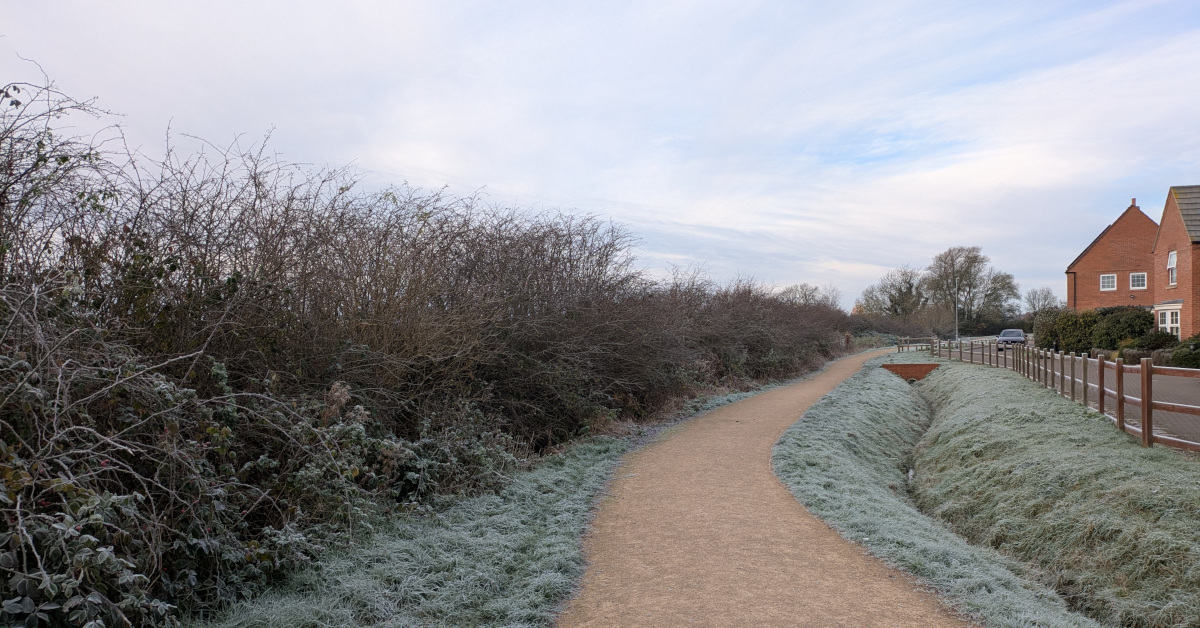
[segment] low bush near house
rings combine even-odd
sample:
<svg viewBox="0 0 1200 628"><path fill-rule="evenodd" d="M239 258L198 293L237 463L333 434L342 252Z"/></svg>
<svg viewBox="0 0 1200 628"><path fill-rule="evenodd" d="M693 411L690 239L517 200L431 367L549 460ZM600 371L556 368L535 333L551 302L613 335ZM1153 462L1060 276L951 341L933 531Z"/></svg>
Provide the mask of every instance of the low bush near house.
<svg viewBox="0 0 1200 628"><path fill-rule="evenodd" d="M1079 311L1056 309L1048 309L1039 313L1035 321L1034 330L1035 343L1038 347L1059 350L1067 352L1079 352L1086 351L1094 346L1093 333L1100 322L1100 315L1095 311Z"/></svg>
<svg viewBox="0 0 1200 628"><path fill-rule="evenodd" d="M1044 310L1038 314L1034 324L1035 342L1038 347L1067 352L1079 352L1103 350L1114 355L1118 350L1128 347L1150 351L1168 346L1161 344L1167 341L1154 331L1154 318L1151 312L1141 307L1123 306L1079 311L1056 308Z"/></svg>
<svg viewBox="0 0 1200 628"><path fill-rule="evenodd" d="M1145 308L1128 306L1096 309L1099 319L1092 333L1092 346L1119 350L1121 342L1132 339L1142 339L1153 332L1155 323L1153 313ZM1141 346L1140 342L1135 344L1134 348L1151 350L1164 347ZM1149 343L1154 339L1147 339Z"/></svg>
<svg viewBox="0 0 1200 628"><path fill-rule="evenodd" d="M1193 336L1179 343L1177 347L1172 351L1171 356L1170 365L1185 368L1200 368L1200 336Z"/></svg>

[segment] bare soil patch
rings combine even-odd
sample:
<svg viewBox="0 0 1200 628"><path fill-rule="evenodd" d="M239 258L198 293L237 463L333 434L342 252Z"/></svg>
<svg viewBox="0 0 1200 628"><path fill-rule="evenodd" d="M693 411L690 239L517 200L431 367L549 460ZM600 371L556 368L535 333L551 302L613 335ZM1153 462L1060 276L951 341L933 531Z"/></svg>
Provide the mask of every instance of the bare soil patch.
<svg viewBox="0 0 1200 628"><path fill-rule="evenodd" d="M808 513L771 472L771 449L784 430L802 416L807 408L881 351L841 359L808 379L715 410L668 432L660 441L629 456L601 505L585 543L589 566L580 591L557 622L561 628L595 626L847 626L946 627L971 625L953 614L935 595L902 572L885 565Z"/></svg>

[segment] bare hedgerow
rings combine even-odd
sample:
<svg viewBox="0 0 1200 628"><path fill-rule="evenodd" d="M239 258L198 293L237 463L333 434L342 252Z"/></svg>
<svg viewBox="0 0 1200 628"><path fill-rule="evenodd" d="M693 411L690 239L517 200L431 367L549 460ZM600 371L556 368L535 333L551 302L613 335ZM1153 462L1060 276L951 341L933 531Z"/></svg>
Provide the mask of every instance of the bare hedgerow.
<svg viewBox="0 0 1200 628"><path fill-rule="evenodd" d="M0 537L0 622L165 625L183 613L201 614L262 589L277 574L309 559L385 512L426 502L439 492L496 490L529 457L618 417L644 418L674 399L715 383L733 387L803 373L843 349L847 317L833 306L788 298L751 279L717 285L700 274L682 272L667 281L652 281L634 266L635 238L620 226L593 216L524 211L406 186L362 191L353 172L285 164L261 146L212 146L187 154L171 149L159 160L117 151L121 143L62 135L56 125L66 116L103 114L50 88L9 84L0 103L0 510L9 531Z"/></svg>

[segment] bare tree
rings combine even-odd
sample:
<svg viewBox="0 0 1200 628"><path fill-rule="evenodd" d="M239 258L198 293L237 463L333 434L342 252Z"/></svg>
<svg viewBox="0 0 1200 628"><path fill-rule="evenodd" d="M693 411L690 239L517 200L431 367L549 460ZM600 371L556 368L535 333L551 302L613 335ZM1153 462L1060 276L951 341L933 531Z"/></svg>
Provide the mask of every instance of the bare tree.
<svg viewBox="0 0 1200 628"><path fill-rule="evenodd" d="M865 314L896 316L906 322L928 304L928 300L921 271L907 266L903 266L888 272L878 283L866 288L856 303L856 309Z"/></svg>
<svg viewBox="0 0 1200 628"><path fill-rule="evenodd" d="M840 289L835 284L828 284L823 287L819 287L806 283L800 283L785 287L778 293L778 297L785 302L801 305L823 305L834 308L840 309L841 295Z"/></svg>
<svg viewBox="0 0 1200 628"><path fill-rule="evenodd" d="M988 257L982 254L980 247L952 247L934 257L925 274L925 283L932 305L949 310L957 310L959 320L971 326L1002 320L1015 315L1018 311L1020 294L1019 288L1012 275L992 268Z"/></svg>
<svg viewBox="0 0 1200 628"><path fill-rule="evenodd" d="M1035 316L1042 311L1059 305L1059 301L1053 290L1048 287L1041 287L1028 290L1024 297L1024 301L1026 309L1029 313Z"/></svg>

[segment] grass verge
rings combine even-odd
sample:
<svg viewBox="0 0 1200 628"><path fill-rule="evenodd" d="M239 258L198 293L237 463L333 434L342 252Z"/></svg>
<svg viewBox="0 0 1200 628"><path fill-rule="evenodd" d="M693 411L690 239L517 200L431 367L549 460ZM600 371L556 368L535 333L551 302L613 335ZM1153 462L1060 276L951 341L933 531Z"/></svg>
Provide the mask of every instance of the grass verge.
<svg viewBox="0 0 1200 628"><path fill-rule="evenodd" d="M1102 417L1006 371L951 364L938 369L919 385L922 394L932 405L935 421L916 449L913 494L918 505L973 542L989 546L1035 566L1043 582L1057 589L1072 607L1110 625L1156 628L1200 625L1200 464L1166 448L1143 449Z"/></svg>
<svg viewBox="0 0 1200 628"><path fill-rule="evenodd" d="M288 584L249 603L238 604L217 621L193 623L194 628L272 627L287 628L380 626L543 626L552 623L558 605L572 593L584 568L581 539L593 504L617 460L629 448L625 440L597 437L544 460L536 469L520 475L498 494L454 500L433 515L404 517L349 551L324 559L314 568L295 574Z"/></svg>
<svg viewBox="0 0 1200 628"><path fill-rule="evenodd" d="M939 521L920 512L908 494L908 471L912 462L911 453L930 425L930 409L905 381L875 366L883 360L930 361L926 356L912 352L869 361L864 369L811 407L802 419L790 428L775 447L772 462L777 475L812 513L822 518L846 538L866 546L871 553L925 580L959 610L989 626L1021 628L1096 627L1096 622L1068 610L1062 599L1052 590L1036 581L1029 569L989 548L972 545Z"/></svg>
<svg viewBox="0 0 1200 628"><path fill-rule="evenodd" d="M596 437L543 460L535 469L520 475L499 494L447 500L432 516L407 516L380 530L357 545L292 576L287 584L250 602L238 604L213 621L192 621L189 628L297 628L389 626L544 626L552 624L561 605L573 594L584 568L582 538L591 510L623 453L653 441L669 427L709 411L796 380L686 401L677 415L658 424L641 426L624 438Z"/></svg>

